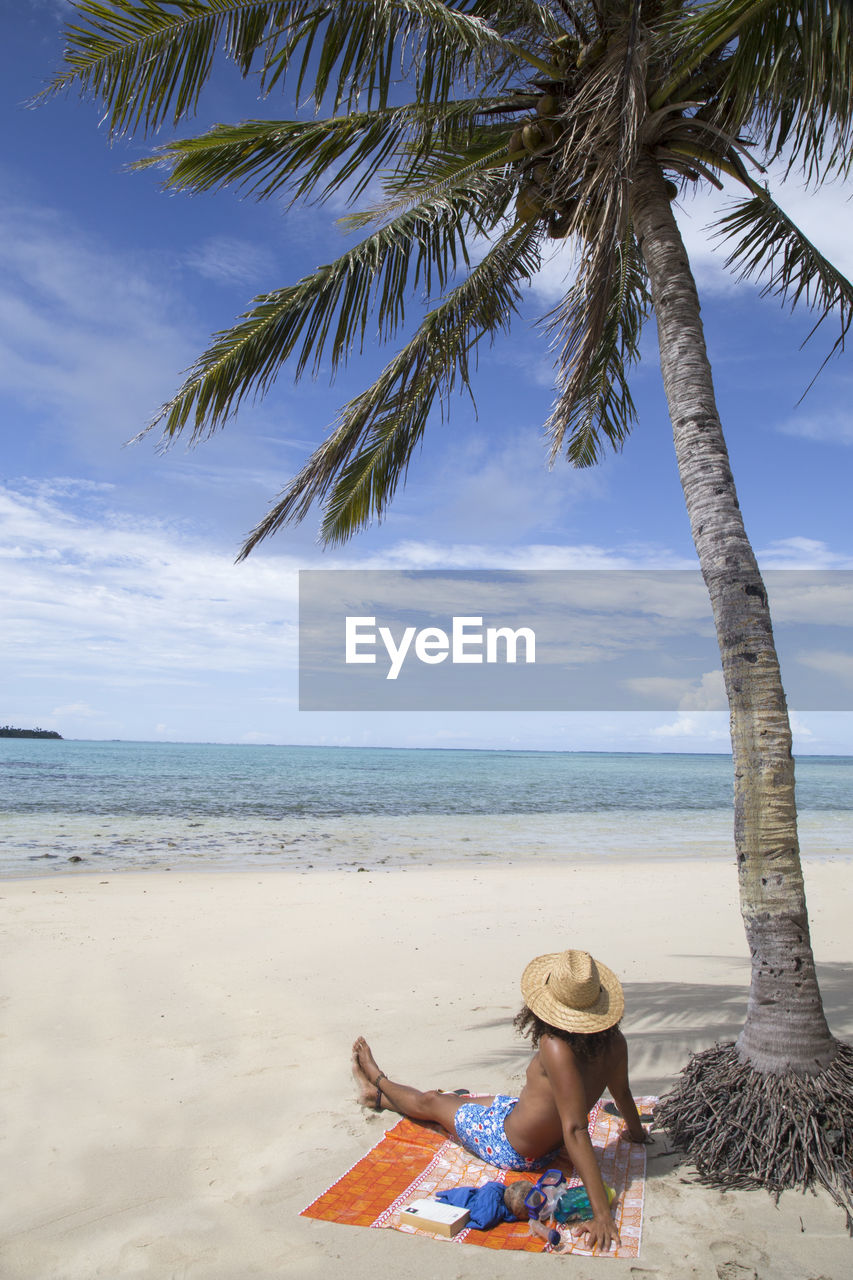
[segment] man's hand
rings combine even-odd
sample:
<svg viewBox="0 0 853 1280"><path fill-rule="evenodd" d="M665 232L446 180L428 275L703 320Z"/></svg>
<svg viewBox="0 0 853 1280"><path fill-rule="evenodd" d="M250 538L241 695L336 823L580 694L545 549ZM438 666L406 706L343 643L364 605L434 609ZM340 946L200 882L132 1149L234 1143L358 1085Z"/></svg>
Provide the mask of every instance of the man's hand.
<svg viewBox="0 0 853 1280"><path fill-rule="evenodd" d="M639 1144L649 1144L653 1142L654 1138L648 1129L641 1125L638 1129L633 1129L623 1122L618 1136L622 1140L628 1141Z"/></svg>
<svg viewBox="0 0 853 1280"><path fill-rule="evenodd" d="M586 1247L593 1248L597 1247L606 1252L610 1250L612 1245L621 1246L621 1240L618 1229L612 1215L608 1214L596 1215L593 1219L584 1221L572 1229L572 1237Z"/></svg>

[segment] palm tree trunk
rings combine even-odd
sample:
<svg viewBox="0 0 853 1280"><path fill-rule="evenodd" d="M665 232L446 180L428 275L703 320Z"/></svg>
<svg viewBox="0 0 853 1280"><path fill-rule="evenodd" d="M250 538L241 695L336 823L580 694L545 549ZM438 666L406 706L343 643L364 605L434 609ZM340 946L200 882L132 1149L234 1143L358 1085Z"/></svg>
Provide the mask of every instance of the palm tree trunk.
<svg viewBox="0 0 853 1280"><path fill-rule="evenodd" d="M682 485L702 573L710 594L729 705L735 788L735 839L742 915L753 962L747 1021L736 1045L740 1057L761 1074L813 1076L832 1060L838 1047L827 1027L814 969L797 835L791 733L765 589L744 527L716 403L694 279L659 168L648 158L637 165L632 203L635 226L648 272L658 328L661 363Z"/></svg>

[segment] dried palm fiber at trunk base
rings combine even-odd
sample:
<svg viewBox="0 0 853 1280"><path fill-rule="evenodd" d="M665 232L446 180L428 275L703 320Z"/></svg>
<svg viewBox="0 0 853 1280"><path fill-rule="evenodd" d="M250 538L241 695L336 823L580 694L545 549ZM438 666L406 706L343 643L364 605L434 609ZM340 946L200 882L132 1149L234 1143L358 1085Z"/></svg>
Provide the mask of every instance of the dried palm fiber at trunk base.
<svg viewBox="0 0 853 1280"><path fill-rule="evenodd" d="M763 1187L775 1193L794 1188L806 1189L819 1182L845 1211L848 1231L853 1235L853 1047L840 1042L834 1059L814 1076L760 1074L741 1058L731 1041L691 1057L673 1090L662 1099L656 1113L656 1122L667 1131L673 1144L688 1155L703 1182L723 1188Z"/></svg>

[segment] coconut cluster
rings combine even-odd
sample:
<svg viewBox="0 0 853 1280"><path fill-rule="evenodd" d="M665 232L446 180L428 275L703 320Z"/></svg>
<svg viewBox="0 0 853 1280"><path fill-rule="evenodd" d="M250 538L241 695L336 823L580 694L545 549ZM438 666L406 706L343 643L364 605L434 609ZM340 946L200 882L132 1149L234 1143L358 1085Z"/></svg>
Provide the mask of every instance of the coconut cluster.
<svg viewBox="0 0 853 1280"><path fill-rule="evenodd" d="M561 103L556 93L547 92L538 97L534 115L521 122L511 136L507 149L508 156L520 162L521 176L516 202L516 217L525 222L540 218L547 220L549 233L556 237L565 236L572 210L566 202L555 197L554 184L557 173L557 157L555 146L564 130L560 120Z"/></svg>
<svg viewBox="0 0 853 1280"><path fill-rule="evenodd" d="M521 221L545 220L551 237L560 238L566 234L574 212L571 203L556 195L555 182L558 175L558 150L556 146L566 126L561 119L567 103L565 91L574 72L598 57L604 51L581 45L575 37L567 34L557 39L552 48L552 59L564 81L541 86L542 90L535 103L535 114L520 122L510 138L507 149L508 156L520 165L521 177L516 202L516 217Z"/></svg>
<svg viewBox="0 0 853 1280"><path fill-rule="evenodd" d="M519 121L507 144L508 161L519 167L519 183L516 201L516 216L520 222L529 222L540 219L546 223L548 234L555 239L564 238L574 220L576 227L577 201L567 194L565 176L561 182L559 141L566 129L566 115L570 100L571 83L578 73L599 62L605 53L607 45L604 37L582 45L574 36L564 35L554 42L551 52L554 65L562 79L538 84L540 91L535 101L534 113ZM667 180L667 192L672 200L678 195L678 186Z"/></svg>

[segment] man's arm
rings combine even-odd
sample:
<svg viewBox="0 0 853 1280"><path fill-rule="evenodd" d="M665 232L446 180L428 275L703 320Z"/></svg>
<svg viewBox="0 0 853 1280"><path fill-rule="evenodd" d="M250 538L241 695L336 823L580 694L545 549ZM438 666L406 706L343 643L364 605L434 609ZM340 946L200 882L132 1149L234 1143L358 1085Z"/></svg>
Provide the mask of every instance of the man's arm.
<svg viewBox="0 0 853 1280"><path fill-rule="evenodd" d="M564 1145L577 1173L583 1182L588 1195L594 1218L582 1224L577 1230L588 1237L587 1244L609 1250L614 1243L618 1246L621 1242L617 1227L611 1213L607 1195L593 1147L589 1137L585 1086L573 1052L568 1043L550 1036L543 1036L539 1046L540 1061L551 1086L562 1124Z"/></svg>
<svg viewBox="0 0 853 1280"><path fill-rule="evenodd" d="M630 1086L628 1072L628 1048L624 1037L620 1031L618 1040L613 1047L613 1054L607 1080L607 1087L625 1123L624 1136L637 1143L647 1143L652 1140L649 1133L642 1124Z"/></svg>

